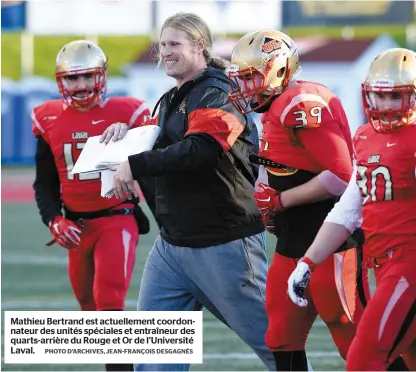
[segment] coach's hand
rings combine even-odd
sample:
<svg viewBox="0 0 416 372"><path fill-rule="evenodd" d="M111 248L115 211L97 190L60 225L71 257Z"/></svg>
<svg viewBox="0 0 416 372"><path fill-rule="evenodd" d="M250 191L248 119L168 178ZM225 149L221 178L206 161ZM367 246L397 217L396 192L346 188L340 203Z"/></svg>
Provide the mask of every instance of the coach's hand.
<svg viewBox="0 0 416 372"><path fill-rule="evenodd" d="M281 202L280 196L280 192L274 189L263 183L259 183L257 187L259 189L254 194L255 201L260 212L263 216L270 216L285 210L285 209Z"/></svg>
<svg viewBox="0 0 416 372"><path fill-rule="evenodd" d="M118 166L113 166L109 169L115 171L114 183L113 186L115 195L117 199L127 199L125 198L131 199L133 194L135 197L139 197L138 191L135 186L135 183L132 174L129 162L128 160L123 162Z"/></svg>
<svg viewBox="0 0 416 372"><path fill-rule="evenodd" d="M303 258L299 260L297 266L290 276L288 280L288 294L292 301L297 305L301 307L306 307L308 303L307 299L305 297L305 290L308 285L310 280L311 274L314 268L313 262L307 257L303 257Z"/></svg>
<svg viewBox="0 0 416 372"><path fill-rule="evenodd" d="M124 123L118 122L109 126L100 137L100 142L104 142L106 145L110 140L117 141L123 139L126 134L128 130L128 125Z"/></svg>
<svg viewBox="0 0 416 372"><path fill-rule="evenodd" d="M80 241L80 235L81 231L79 227L72 221L65 218L61 216L56 216L49 224L50 230L54 237L54 240L46 245L50 245L54 242L56 242L66 249L74 249L79 245Z"/></svg>

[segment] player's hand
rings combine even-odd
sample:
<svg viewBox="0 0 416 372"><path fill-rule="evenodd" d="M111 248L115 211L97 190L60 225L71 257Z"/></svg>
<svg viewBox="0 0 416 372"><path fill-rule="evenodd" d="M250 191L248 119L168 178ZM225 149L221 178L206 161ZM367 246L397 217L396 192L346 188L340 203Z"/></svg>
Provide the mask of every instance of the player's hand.
<svg viewBox="0 0 416 372"><path fill-rule="evenodd" d="M259 190L254 193L254 197L258 208L261 214L265 216L270 216L283 211L285 209L281 202L280 196L280 192L274 189L263 183L259 183L257 187Z"/></svg>
<svg viewBox="0 0 416 372"><path fill-rule="evenodd" d="M50 222L49 226L50 230L54 237L54 241L63 247L67 249L74 249L79 245L80 241L80 235L81 231L79 227L72 221L68 220L61 216L57 216Z"/></svg>
<svg viewBox="0 0 416 372"><path fill-rule="evenodd" d="M305 257L298 261L297 266L290 276L288 280L288 294L292 301L297 305L301 307L306 307L308 303L307 299L305 297L305 290L308 285L310 280L311 274L314 268L313 262L309 259Z"/></svg>
<svg viewBox="0 0 416 372"><path fill-rule="evenodd" d="M118 122L109 126L100 137L100 142L104 142L106 145L110 140L117 141L123 139L126 134L128 130L128 125L124 123Z"/></svg>
<svg viewBox="0 0 416 372"><path fill-rule="evenodd" d="M115 171L114 183L113 186L115 195L117 199L131 199L133 194L136 197L138 197L138 190L136 189L129 162L128 160L123 162L118 166L113 166L109 169Z"/></svg>

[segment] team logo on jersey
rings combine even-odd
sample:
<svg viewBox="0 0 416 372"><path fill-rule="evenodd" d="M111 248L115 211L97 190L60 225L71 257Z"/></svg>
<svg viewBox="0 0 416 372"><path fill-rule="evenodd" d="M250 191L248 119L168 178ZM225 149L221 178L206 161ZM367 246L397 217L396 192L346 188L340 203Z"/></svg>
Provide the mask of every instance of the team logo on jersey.
<svg viewBox="0 0 416 372"><path fill-rule="evenodd" d="M370 155L368 159L368 164L375 164L380 163L380 160L381 156L379 155Z"/></svg>
<svg viewBox="0 0 416 372"><path fill-rule="evenodd" d="M81 139L88 139L88 133L86 132L73 132L72 135L72 139L76 140Z"/></svg>
<svg viewBox="0 0 416 372"><path fill-rule="evenodd" d="M359 135L355 138L358 140L359 139L366 140L367 138L367 136Z"/></svg>
<svg viewBox="0 0 416 372"><path fill-rule="evenodd" d="M185 111L186 103L186 99L184 99L179 106L178 111L178 112L183 113L185 114L186 112Z"/></svg>
<svg viewBox="0 0 416 372"><path fill-rule="evenodd" d="M281 49L282 41L277 40L269 37L264 37L262 44L260 46L261 51L264 53L271 53L274 51Z"/></svg>

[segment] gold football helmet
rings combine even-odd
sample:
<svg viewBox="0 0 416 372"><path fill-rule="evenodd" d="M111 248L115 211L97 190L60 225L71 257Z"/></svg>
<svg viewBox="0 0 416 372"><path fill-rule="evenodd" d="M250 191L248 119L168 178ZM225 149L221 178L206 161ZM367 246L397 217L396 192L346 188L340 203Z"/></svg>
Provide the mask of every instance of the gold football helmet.
<svg viewBox="0 0 416 372"><path fill-rule="evenodd" d="M383 52L375 58L371 64L365 81L362 85L362 95L364 108L369 121L376 131L383 132L407 125L415 121L416 106L416 53L410 50L402 48L393 48ZM388 99L387 103L382 105L380 103L380 98ZM383 93L382 98L380 93Z"/></svg>
<svg viewBox="0 0 416 372"><path fill-rule="evenodd" d="M88 107L104 99L107 87L107 58L101 48L89 41L85 40L77 40L64 45L57 55L55 73L60 93L64 101L69 105L75 107ZM87 92L87 94L77 95L77 93L85 92L85 88L81 89L69 89L67 79L71 79L71 76L78 76L83 75L93 79L94 85Z"/></svg>
<svg viewBox="0 0 416 372"><path fill-rule="evenodd" d="M228 75L232 89L232 91L229 96L231 103L240 111L244 113L256 111L267 104L276 95L280 95L300 71L298 52L296 45L292 39L287 35L281 32L273 30L258 30L247 34L238 41L232 53L231 64L228 70Z"/></svg>

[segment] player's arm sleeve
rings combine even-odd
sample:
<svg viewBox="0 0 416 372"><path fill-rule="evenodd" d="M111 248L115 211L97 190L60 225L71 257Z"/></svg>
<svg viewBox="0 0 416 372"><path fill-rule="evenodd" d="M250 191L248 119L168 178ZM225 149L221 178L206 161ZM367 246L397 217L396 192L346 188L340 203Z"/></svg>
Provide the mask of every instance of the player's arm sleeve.
<svg viewBox="0 0 416 372"><path fill-rule="evenodd" d="M328 215L325 220L325 222L329 222L344 226L346 228L352 233L361 226L363 218L362 215L362 209L363 199L356 181L357 168L354 166L353 174L347 187L344 193Z"/></svg>
<svg viewBox="0 0 416 372"><path fill-rule="evenodd" d="M224 153L229 151L232 146L244 129L245 117L238 114L230 104L226 93L216 88L209 88L204 93L197 106L188 116L188 129L183 140L165 148L145 152L128 157L134 179L147 175L156 176L171 172L190 171L212 168L217 165Z"/></svg>
<svg viewBox="0 0 416 372"><path fill-rule="evenodd" d="M326 170L322 172L317 176L317 179L321 186L325 188L325 190L331 194L331 195L338 196L342 195L346 188L348 184L348 183L341 179L330 171Z"/></svg>
<svg viewBox="0 0 416 372"><path fill-rule="evenodd" d="M60 183L57 169L54 160L53 154L50 147L43 137L37 136L37 143L35 158L36 172L35 180L33 186L35 193L35 198L40 215L44 224L48 226L49 222L55 217L62 214L61 210L62 206L60 188Z"/></svg>

